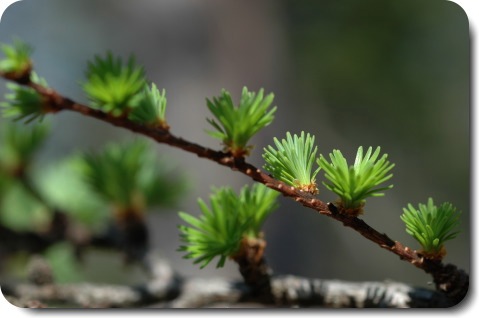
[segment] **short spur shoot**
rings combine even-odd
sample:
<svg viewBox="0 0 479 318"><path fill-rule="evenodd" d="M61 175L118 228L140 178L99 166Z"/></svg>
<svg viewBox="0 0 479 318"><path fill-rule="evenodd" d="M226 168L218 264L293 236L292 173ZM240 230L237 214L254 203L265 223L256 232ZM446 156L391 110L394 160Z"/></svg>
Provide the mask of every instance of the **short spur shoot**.
<svg viewBox="0 0 479 318"><path fill-rule="evenodd" d="M315 179L320 169L320 167L313 171L313 165L316 159L317 148L314 144L315 137L309 134L305 135L302 131L300 136L296 135L292 136L288 131L286 138L280 141L274 137L275 148L271 146L264 148L263 158L266 162L264 169L271 173L273 177L301 190L313 194L318 193Z"/></svg>
<svg viewBox="0 0 479 318"><path fill-rule="evenodd" d="M363 148L359 146L354 164L349 167L347 161L339 150L334 150L330 156L331 162L330 164L322 154L317 162L325 172L325 177L330 181L329 183L323 182L324 185L339 196L339 210L344 213L355 216L363 213L363 209L366 197L381 196L385 195L382 191L392 188L393 185L382 187L378 186L391 178L393 174L388 174L394 165L387 161L387 154L385 154L378 160L380 149L378 146L373 154L371 146L363 157Z"/></svg>

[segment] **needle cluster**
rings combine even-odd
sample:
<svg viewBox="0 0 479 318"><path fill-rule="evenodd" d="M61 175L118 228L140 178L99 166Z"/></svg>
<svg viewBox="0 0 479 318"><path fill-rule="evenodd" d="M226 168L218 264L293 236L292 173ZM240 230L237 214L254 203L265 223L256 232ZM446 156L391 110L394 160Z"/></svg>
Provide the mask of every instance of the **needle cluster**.
<svg viewBox="0 0 479 318"><path fill-rule="evenodd" d="M276 200L278 193L258 183L251 187L247 186L243 187L238 195L229 187L215 189L210 197L210 207L201 199L197 200L202 214L198 217L184 212L179 212L179 217L188 224L179 226L181 234L181 239L184 244L178 250L186 253L185 258L195 259L194 264L201 264L201 269L209 264L215 257L220 257L216 267L223 267L227 258L231 257L237 253L243 238L253 238L261 236L260 229L267 216L277 208Z"/></svg>
<svg viewBox="0 0 479 318"><path fill-rule="evenodd" d="M212 131L208 131L208 135L221 140L225 147L225 151L229 152L236 157L242 157L248 155L253 146L247 144L251 138L263 128L270 124L273 120L276 107L270 108L274 98L273 93L264 96L264 90L260 89L257 93L248 91L245 86L242 91L240 102L238 106L235 106L230 93L224 89L219 97L215 97L211 100L207 99L207 106L215 118L206 120L216 129Z"/></svg>
<svg viewBox="0 0 479 318"><path fill-rule="evenodd" d="M349 166L346 159L339 150L334 150L330 157L330 163L322 154L317 162L325 172L325 176L330 182L322 182L327 188L335 193L339 196L339 200L340 210L353 216L356 216L362 213L366 198L371 197L384 196L383 191L392 188L393 185L382 187L378 186L392 178L392 174L388 174L395 165L387 161L387 153L379 159L380 147L377 147L373 154L371 146L363 156L363 148L359 146L354 164Z"/></svg>
<svg viewBox="0 0 479 318"><path fill-rule="evenodd" d="M452 204L446 202L438 206L435 205L432 198L429 198L427 204L419 204L417 209L410 204L402 210L405 212L401 215L401 219L406 225L406 232L414 237L422 246L422 252L425 256L436 259L442 259L446 252L443 243L454 238L460 233L456 229L459 224L459 220L460 214Z"/></svg>
<svg viewBox="0 0 479 318"><path fill-rule="evenodd" d="M296 187L301 190L315 194L318 192L316 184L316 176L320 170L320 168L313 170L313 166L315 162L318 148L314 144L315 137L301 132L300 136L296 135L292 136L288 131L285 139L279 140L274 137L275 149L272 145L264 149L263 157L267 163L263 167L275 177L289 185Z"/></svg>

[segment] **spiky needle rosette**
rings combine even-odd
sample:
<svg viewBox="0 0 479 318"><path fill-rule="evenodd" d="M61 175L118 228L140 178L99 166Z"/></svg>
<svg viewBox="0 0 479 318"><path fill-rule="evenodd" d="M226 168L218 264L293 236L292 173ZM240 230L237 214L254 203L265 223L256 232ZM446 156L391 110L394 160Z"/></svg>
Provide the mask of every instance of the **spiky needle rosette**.
<svg viewBox="0 0 479 318"><path fill-rule="evenodd" d="M167 100L165 91L164 89L160 92L156 85L152 82L151 88L145 85L143 91L139 93L137 106L132 109L128 116L129 119L135 122L140 123L152 128L169 129L165 116Z"/></svg>
<svg viewBox="0 0 479 318"><path fill-rule="evenodd" d="M251 187L247 186L243 187L238 195L230 188L226 187L214 189L214 193L210 196L210 208L202 199L197 200L202 213L199 217L183 212L179 212L179 217L188 224L179 226L180 236L183 243L179 250L187 253L184 258L195 259L194 263L204 267L216 257L220 257L216 267L223 267L227 258L236 255L243 239L257 238L261 236L260 229L265 220L277 207L276 199L279 193L261 184L256 184Z"/></svg>
<svg viewBox="0 0 479 318"><path fill-rule="evenodd" d="M7 83L7 88L11 91L5 95L5 101L0 104L2 108L2 115L6 118L12 118L17 121L24 120L28 123L37 119L42 120L46 114L56 112L59 110L53 108L45 99L45 98L32 88L23 86L16 83ZM38 76L35 72L32 72L30 76L31 83L32 82L47 88L48 86L47 82L42 78Z"/></svg>
<svg viewBox="0 0 479 318"><path fill-rule="evenodd" d="M318 192L316 181L316 176L320 170L320 168L313 170L313 166L316 160L317 146L314 146L315 137L309 134L305 135L302 131L300 136L297 135L291 136L290 132L287 132L286 139L279 140L274 137L275 148L271 145L264 149L263 157L266 162L264 169L271 173L273 177L301 190L314 194Z"/></svg>
<svg viewBox="0 0 479 318"><path fill-rule="evenodd" d="M32 69L32 63L30 57L33 50L31 46L15 38L12 45L4 44L0 44L0 50L3 52L4 56L0 61L0 71L7 77L12 79L21 81L28 78Z"/></svg>
<svg viewBox="0 0 479 318"><path fill-rule="evenodd" d="M114 57L112 53L108 52L105 57L95 56L94 60L89 62L86 73L86 82L82 83L83 89L91 101L93 107L112 114L115 116L120 116L124 115L137 106L138 93L144 88L146 82L143 68L137 65L133 56L130 56L126 64L120 57Z"/></svg>
<svg viewBox="0 0 479 318"><path fill-rule="evenodd" d="M380 147L377 147L373 154L371 146L363 157L363 148L359 146L354 164L349 166L345 158L339 150L335 150L330 154L331 164L322 154L317 162L325 172L325 177L330 181L329 183L323 182L326 187L338 195L340 199L339 206L340 210L345 213L356 216L362 213L366 198L385 195L382 191L392 188L393 185L382 187L378 186L388 180L393 176L389 172L395 166L387 160L387 154L385 154L378 160L380 152Z"/></svg>
<svg viewBox="0 0 479 318"><path fill-rule="evenodd" d="M446 202L437 207L434 203L432 198L429 198L427 204L419 204L417 209L410 204L403 209L404 213L400 217L406 226L406 232L411 235L421 244L422 248L421 254L429 258L442 260L446 253L443 243L454 238L460 233L457 229L459 222L460 212L457 212L455 207L451 204Z"/></svg>
<svg viewBox="0 0 479 318"><path fill-rule="evenodd" d="M161 205L171 205L178 201L185 190L185 183L181 175L174 175L166 169L148 143L140 141L122 143L113 143L106 145L99 153L88 152L79 157L78 164L79 169L88 185L102 198L114 207L115 211L119 214L131 212L141 214L149 207Z"/></svg>
<svg viewBox="0 0 479 318"><path fill-rule="evenodd" d="M225 151L229 152L236 157L242 157L249 154L252 146L248 145L249 140L264 127L270 124L273 120L276 107L270 108L274 98L272 92L264 97L264 90L260 89L258 93L250 92L244 86L239 105L235 106L229 92L223 89L220 97L215 97L211 100L207 99L207 106L215 118L206 120L216 129L213 131L208 131L209 135L222 141L225 147Z"/></svg>

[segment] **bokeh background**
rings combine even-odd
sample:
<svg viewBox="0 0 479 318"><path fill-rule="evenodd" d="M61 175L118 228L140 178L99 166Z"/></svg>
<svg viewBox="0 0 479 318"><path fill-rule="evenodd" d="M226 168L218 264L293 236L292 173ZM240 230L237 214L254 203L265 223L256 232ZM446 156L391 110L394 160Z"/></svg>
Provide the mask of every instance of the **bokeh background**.
<svg viewBox="0 0 479 318"><path fill-rule="evenodd" d="M326 154L338 148L352 161L358 146L381 146L395 165L392 189L382 198L373 198L368 201L363 219L373 227L415 249L418 245L405 231L399 217L406 204L425 203L430 196L438 203L450 200L462 213L461 233L456 240L447 243L448 254L445 260L470 271L470 74L469 29L466 15L456 4L444 0L404 1L381 0L320 0L208 1L188 0L81 0L24 0L9 7L2 17L0 28L0 42L10 42L15 36L33 45L35 70L61 93L83 103L87 101L78 84L83 79L86 62L94 55L110 50L124 57L134 54L147 71L148 77L167 92L168 103L167 118L173 133L200 144L217 149L221 146L206 134L208 112L204 99L219 95L222 88L229 90L237 101L243 85L253 90L261 88L274 93L278 109L275 122L254 138L255 147L249 162L262 167L261 151L276 137L282 138L286 132L299 133L303 130L315 134L320 153ZM279 210L267 220L264 230L268 243L266 257L274 272L330 279L355 280L396 280L419 286L428 286L429 276L338 223L302 207L289 199L281 198ZM181 222L176 211L199 212L196 203L198 197L207 199L211 186L230 185L237 189L252 181L244 176L192 155L164 145L154 145L160 155L175 164L189 177L190 189L176 208L154 210L148 217L155 247L183 275L240 277L234 263L216 271L213 264L201 270L176 251L180 243L176 226ZM79 150L99 148L108 142L133 139L132 133L66 111L51 118L52 133L36 162L38 169L50 166ZM76 268L84 280L103 282L130 282L139 279L138 272L122 266L117 255L92 252L83 268ZM336 197L321 186L320 199L334 201ZM66 270L63 281L80 279ZM23 275L20 267L2 275ZM7 91L2 84L0 91L1 96Z"/></svg>

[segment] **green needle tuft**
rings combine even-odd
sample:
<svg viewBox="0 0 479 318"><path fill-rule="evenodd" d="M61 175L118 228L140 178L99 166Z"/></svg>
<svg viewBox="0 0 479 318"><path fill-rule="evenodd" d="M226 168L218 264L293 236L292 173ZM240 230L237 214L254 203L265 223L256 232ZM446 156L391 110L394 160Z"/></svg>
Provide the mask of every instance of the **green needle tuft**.
<svg viewBox="0 0 479 318"><path fill-rule="evenodd" d="M209 135L222 141L225 147L225 151L229 152L236 157L241 157L249 155L252 146L248 145L250 139L263 128L271 123L274 118L276 107L269 109L273 101L274 97L273 93L263 96L263 89L260 89L258 93L249 92L245 86L243 89L239 106L235 107L229 92L223 90L220 97L216 97L211 101L207 98L207 106L216 119L206 119L215 129L214 131L207 131Z"/></svg>
<svg viewBox="0 0 479 318"><path fill-rule="evenodd" d="M287 138L280 141L276 138L273 139L277 149L271 146L264 148L263 157L267 163L263 167L274 176L273 177L299 189L314 194L318 192L315 179L320 169L320 167L313 171L313 165L316 159L317 148L314 144L315 137L309 134L305 135L302 131L300 136L295 135L293 136L287 131Z"/></svg>
<svg viewBox="0 0 479 318"><path fill-rule="evenodd" d="M325 172L325 176L330 182L322 182L327 188L337 194L340 198L339 207L342 212L355 216L363 213L363 207L367 197L381 196L385 195L382 191L392 188L393 185L378 188L379 185L392 178L392 174L387 174L395 166L388 161L385 153L378 161L380 150L378 146L373 154L371 146L363 157L363 148L359 146L354 164L349 167L347 161L339 150L334 150L330 156L331 162L330 164L322 154L317 162Z"/></svg>
<svg viewBox="0 0 479 318"><path fill-rule="evenodd" d="M446 253L443 243L454 238L460 233L456 229L459 223L460 212L456 212L456 208L450 203L446 202L437 207L434 203L432 198L429 198L427 204L419 204L417 209L410 204L403 209L404 213L400 217L406 226L406 232L414 237L421 245L423 249L422 252L425 256L434 259L442 259Z"/></svg>

